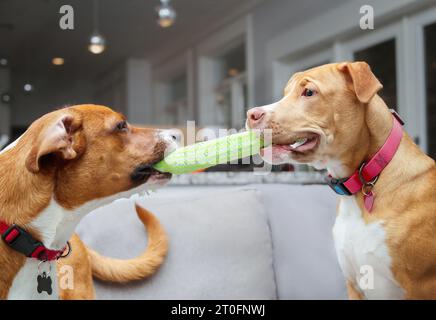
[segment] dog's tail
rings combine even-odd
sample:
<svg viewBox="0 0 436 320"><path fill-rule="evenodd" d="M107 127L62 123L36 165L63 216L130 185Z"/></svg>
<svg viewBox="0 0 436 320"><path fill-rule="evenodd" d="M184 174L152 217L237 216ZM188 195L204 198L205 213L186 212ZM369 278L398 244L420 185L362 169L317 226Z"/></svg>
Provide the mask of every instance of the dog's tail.
<svg viewBox="0 0 436 320"><path fill-rule="evenodd" d="M168 242L166 234L162 226L154 215L137 204L136 209L138 216L145 226L148 234L148 244L145 252L135 258L126 260L116 259L103 256L91 249L87 248L91 263L93 276L101 280L115 282L125 282L142 279L153 274L156 270L163 262L168 250Z"/></svg>

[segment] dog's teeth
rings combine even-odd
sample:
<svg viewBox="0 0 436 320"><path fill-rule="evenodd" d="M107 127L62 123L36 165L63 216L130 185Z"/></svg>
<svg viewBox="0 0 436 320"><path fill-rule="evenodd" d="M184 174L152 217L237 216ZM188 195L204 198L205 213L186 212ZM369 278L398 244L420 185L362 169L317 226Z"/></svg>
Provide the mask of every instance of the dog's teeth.
<svg viewBox="0 0 436 320"><path fill-rule="evenodd" d="M301 146L307 142L307 138L298 138L296 142L290 145L291 148L294 149L295 149Z"/></svg>

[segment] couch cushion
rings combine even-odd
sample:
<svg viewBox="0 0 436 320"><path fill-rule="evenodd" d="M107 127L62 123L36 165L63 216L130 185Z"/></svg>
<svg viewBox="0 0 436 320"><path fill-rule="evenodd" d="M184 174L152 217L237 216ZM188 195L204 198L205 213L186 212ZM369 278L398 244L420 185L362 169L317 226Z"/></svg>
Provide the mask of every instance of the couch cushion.
<svg viewBox="0 0 436 320"><path fill-rule="evenodd" d="M252 186L262 192L264 204L268 215L273 237L274 263L279 299L346 299L345 281L338 264L334 246L332 231L336 215L336 209L338 201L337 197L327 186L313 185L264 184Z"/></svg>
<svg viewBox="0 0 436 320"><path fill-rule="evenodd" d="M139 203L156 214L168 232L170 245L168 257L157 273L149 279L128 285L121 285L96 282L97 299L277 299L274 278L271 237L266 215L258 191L247 189L233 189L221 190L213 188L202 188L200 193L176 188L169 188L149 197L138 199ZM78 228L78 233L88 245L103 254L119 258L133 257L143 251L146 243L146 234L134 211L134 200L120 200L108 206L97 210L83 219Z"/></svg>

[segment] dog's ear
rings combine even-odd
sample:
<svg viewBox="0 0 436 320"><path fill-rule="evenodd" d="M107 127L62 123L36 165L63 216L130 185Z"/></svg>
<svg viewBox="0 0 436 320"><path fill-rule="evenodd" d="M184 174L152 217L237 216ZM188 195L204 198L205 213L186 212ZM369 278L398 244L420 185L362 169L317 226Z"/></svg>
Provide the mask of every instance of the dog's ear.
<svg viewBox="0 0 436 320"><path fill-rule="evenodd" d="M39 173L42 158L46 156L53 155L65 160L70 160L77 157L78 153L74 148L74 135L78 128L78 125L72 115L67 114L58 117L42 128L41 133L37 136L36 136L31 150L26 160L26 166L29 171L33 173Z"/></svg>
<svg viewBox="0 0 436 320"><path fill-rule="evenodd" d="M342 63L338 65L338 69L342 72L346 73L352 83L353 88L357 98L363 103L368 103L371 99L377 92L383 88L382 84L378 80L371 70L369 65L365 62L359 62L348 62Z"/></svg>

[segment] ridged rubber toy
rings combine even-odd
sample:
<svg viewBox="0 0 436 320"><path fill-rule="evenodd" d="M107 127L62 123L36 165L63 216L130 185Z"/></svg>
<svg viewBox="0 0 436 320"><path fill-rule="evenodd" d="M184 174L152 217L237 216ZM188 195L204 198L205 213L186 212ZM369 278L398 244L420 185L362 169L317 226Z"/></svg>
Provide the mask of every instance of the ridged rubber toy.
<svg viewBox="0 0 436 320"><path fill-rule="evenodd" d="M162 172L167 172L175 174L180 174L189 173L221 164L253 155L258 154L260 149L263 145L263 141L257 132L251 131L239 133L216 139L202 142L178 149L168 155L161 161L154 165L155 169Z"/></svg>

